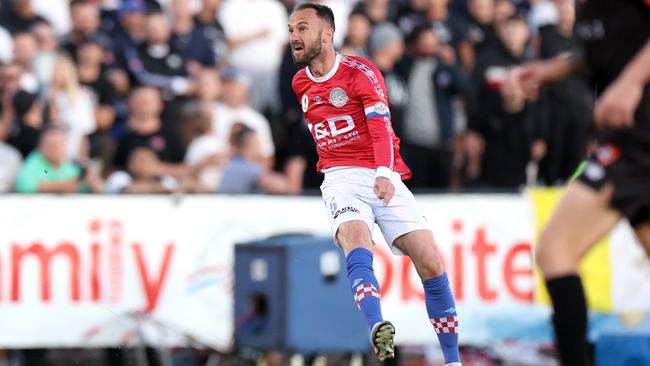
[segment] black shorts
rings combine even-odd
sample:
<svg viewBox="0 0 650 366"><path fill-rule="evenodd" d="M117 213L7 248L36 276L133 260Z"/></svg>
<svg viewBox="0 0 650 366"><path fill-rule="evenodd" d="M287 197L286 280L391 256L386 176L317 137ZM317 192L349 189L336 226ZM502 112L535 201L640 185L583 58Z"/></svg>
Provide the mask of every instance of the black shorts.
<svg viewBox="0 0 650 366"><path fill-rule="evenodd" d="M614 193L610 204L627 218L633 227L650 221L650 144L643 146L633 144L625 146L612 142L601 144L590 157L583 171L577 179L598 191L607 183L612 183L614 187Z"/></svg>

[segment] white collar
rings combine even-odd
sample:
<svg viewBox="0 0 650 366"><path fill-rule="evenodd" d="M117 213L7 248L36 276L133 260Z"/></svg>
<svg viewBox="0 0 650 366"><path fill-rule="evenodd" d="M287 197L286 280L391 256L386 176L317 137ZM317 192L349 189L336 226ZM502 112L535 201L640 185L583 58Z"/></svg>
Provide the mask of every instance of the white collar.
<svg viewBox="0 0 650 366"><path fill-rule="evenodd" d="M324 82L332 78L337 71L339 67L341 56L338 52L336 55L335 62L332 68L327 74L320 77L316 77L310 72L309 67L306 67L306 73L309 78L313 81L319 83Z"/></svg>

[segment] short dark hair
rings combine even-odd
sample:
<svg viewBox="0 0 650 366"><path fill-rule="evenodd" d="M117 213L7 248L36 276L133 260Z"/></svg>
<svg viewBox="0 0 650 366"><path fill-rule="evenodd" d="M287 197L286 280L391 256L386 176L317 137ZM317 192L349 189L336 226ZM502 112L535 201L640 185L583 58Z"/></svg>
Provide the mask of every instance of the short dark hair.
<svg viewBox="0 0 650 366"><path fill-rule="evenodd" d="M425 24L420 24L414 27L413 29L406 38L406 45L407 43L410 47L411 46L415 45L418 41L421 35L427 32L431 32L435 34L431 25L427 23Z"/></svg>
<svg viewBox="0 0 650 366"><path fill-rule="evenodd" d="M312 9L316 11L317 16L329 24L334 31L335 27L334 16L333 11L327 6L319 4L307 2L302 4L295 8L294 12L297 11L307 9Z"/></svg>

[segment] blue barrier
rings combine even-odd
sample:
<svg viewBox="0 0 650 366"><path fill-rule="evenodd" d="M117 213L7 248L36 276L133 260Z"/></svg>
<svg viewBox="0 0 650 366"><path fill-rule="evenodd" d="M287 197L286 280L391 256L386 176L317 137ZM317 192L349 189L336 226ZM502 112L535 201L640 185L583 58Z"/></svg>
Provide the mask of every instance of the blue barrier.
<svg viewBox="0 0 650 366"><path fill-rule="evenodd" d="M650 366L650 332L646 331L645 332L624 330L606 332L600 335L596 343L596 362L597 366Z"/></svg>
<svg viewBox="0 0 650 366"><path fill-rule="evenodd" d="M341 250L333 246L331 237L318 237L303 235L288 235L235 245L235 338L236 346L263 350L280 349L304 353L317 352L366 352L370 347L367 327L353 300L346 275L345 263Z"/></svg>

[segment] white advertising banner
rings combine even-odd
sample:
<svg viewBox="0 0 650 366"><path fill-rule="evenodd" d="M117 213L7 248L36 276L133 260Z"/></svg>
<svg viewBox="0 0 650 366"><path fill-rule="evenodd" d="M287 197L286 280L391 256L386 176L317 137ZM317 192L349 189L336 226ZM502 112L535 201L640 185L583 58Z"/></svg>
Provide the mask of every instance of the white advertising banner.
<svg viewBox="0 0 650 366"><path fill-rule="evenodd" d="M169 196L29 196L7 195L0 199L0 348L118 346L141 338L155 345L178 345L187 343L186 335L212 347L226 350L231 346L233 333L233 282L234 244L285 233L310 233L329 236L326 208L319 197L217 196L192 196L177 200ZM457 302L461 325L461 340L466 343L486 343L495 339L513 337L545 338L549 329L539 330L539 320L549 315L546 308L533 305L534 280L531 252L535 229L532 203L523 195L440 195L418 197L418 201L432 228L439 244ZM434 341L435 336L426 314L420 280L407 258L392 255L376 228L375 266L382 290L383 313L398 327L398 343L421 344Z"/></svg>

